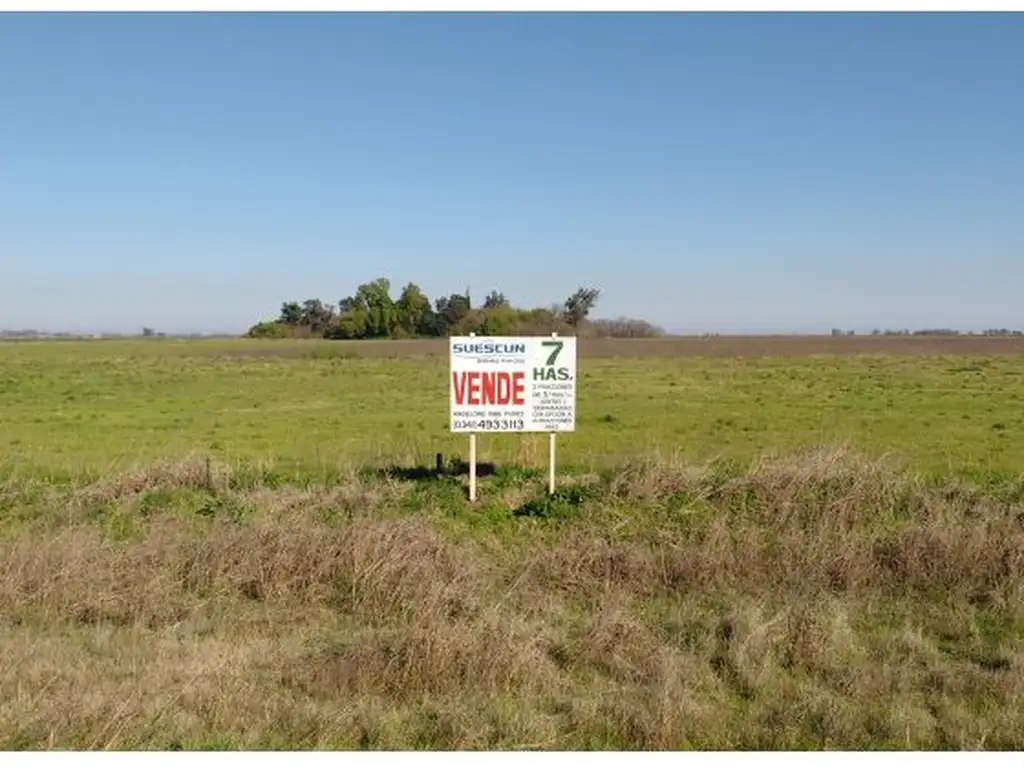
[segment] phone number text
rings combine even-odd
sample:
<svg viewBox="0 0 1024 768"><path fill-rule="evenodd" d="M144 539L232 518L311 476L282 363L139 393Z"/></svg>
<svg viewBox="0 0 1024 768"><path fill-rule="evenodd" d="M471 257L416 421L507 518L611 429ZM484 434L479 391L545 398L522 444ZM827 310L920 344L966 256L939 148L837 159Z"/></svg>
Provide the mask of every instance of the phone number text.
<svg viewBox="0 0 1024 768"><path fill-rule="evenodd" d="M525 429L525 420L521 419L457 419L452 422L453 429L460 430L495 431L520 430Z"/></svg>

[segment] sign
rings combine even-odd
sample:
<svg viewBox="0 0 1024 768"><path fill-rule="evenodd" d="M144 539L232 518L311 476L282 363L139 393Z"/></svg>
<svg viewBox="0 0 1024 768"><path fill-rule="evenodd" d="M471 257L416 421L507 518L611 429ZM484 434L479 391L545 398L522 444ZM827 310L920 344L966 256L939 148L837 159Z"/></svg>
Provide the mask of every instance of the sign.
<svg viewBox="0 0 1024 768"><path fill-rule="evenodd" d="M576 337L450 337L450 430L461 433L492 432L573 432L575 427L576 376Z"/></svg>

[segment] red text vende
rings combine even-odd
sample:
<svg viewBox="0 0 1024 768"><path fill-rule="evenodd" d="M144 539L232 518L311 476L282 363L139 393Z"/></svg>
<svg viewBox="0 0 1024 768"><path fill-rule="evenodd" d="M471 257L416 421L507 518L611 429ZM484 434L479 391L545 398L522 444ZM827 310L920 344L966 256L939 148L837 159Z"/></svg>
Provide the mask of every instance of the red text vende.
<svg viewBox="0 0 1024 768"><path fill-rule="evenodd" d="M464 371L452 373L452 378L456 405L525 405L525 372L498 372Z"/></svg>

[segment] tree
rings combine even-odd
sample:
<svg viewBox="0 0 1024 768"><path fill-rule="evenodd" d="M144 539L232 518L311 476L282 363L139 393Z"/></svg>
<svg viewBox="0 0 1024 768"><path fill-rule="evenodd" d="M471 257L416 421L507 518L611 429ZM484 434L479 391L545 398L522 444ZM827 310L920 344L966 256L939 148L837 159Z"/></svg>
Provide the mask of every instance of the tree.
<svg viewBox="0 0 1024 768"><path fill-rule="evenodd" d="M431 337L443 337L447 332L447 326L444 317L428 304L417 329L419 335Z"/></svg>
<svg viewBox="0 0 1024 768"><path fill-rule="evenodd" d="M437 314L440 318L438 326L442 329L440 335L445 335L456 329L469 314L471 310L470 300L468 296L460 294L451 294L450 296L437 299L435 303Z"/></svg>
<svg viewBox="0 0 1024 768"><path fill-rule="evenodd" d="M498 291L493 290L485 299L483 306L484 310L493 309L506 308L510 307L510 304L503 293L499 293Z"/></svg>
<svg viewBox="0 0 1024 768"><path fill-rule="evenodd" d="M360 285L357 290L356 297L366 309L367 314L366 329L366 336L370 338L385 338L390 337L397 326L398 315L395 304L389 295L390 283L386 278L379 278L374 281Z"/></svg>
<svg viewBox="0 0 1024 768"><path fill-rule="evenodd" d="M600 338L654 338L664 335L664 330L646 321L627 317L620 317L615 319L604 319L592 321L590 326L595 335Z"/></svg>
<svg viewBox="0 0 1024 768"><path fill-rule="evenodd" d="M251 338L282 339L292 336L294 332L293 327L280 321L274 321L272 322L262 322L255 325L247 331L247 336Z"/></svg>
<svg viewBox="0 0 1024 768"><path fill-rule="evenodd" d="M339 315L342 316L354 311L359 311L368 312L368 308L363 297L359 296L349 296L338 301Z"/></svg>
<svg viewBox="0 0 1024 768"><path fill-rule="evenodd" d="M350 308L336 319L334 323L325 334L325 338L332 339L358 339L366 337L367 321L367 311L361 307L356 306Z"/></svg>
<svg viewBox="0 0 1024 768"><path fill-rule="evenodd" d="M302 308L298 302L287 302L282 304L278 322L291 326L298 326L302 321Z"/></svg>
<svg viewBox="0 0 1024 768"><path fill-rule="evenodd" d="M145 326L142 331L143 337L152 337L155 335L155 331L151 328Z"/></svg>
<svg viewBox="0 0 1024 768"><path fill-rule="evenodd" d="M430 310L430 301L417 285L410 282L404 288L395 306L397 314L397 325L408 335L419 334L424 326L425 318Z"/></svg>
<svg viewBox="0 0 1024 768"><path fill-rule="evenodd" d="M480 332L487 336L495 336L514 335L517 330L518 313L513 309L507 306L497 306L499 307L484 310L482 321L480 325Z"/></svg>
<svg viewBox="0 0 1024 768"><path fill-rule="evenodd" d="M366 338L369 309L363 294L344 298L338 301L339 314L335 322L329 330L325 337L332 339L357 339Z"/></svg>
<svg viewBox="0 0 1024 768"><path fill-rule="evenodd" d="M278 318L254 325L248 335L270 338L320 336L332 339L380 339L413 336L443 337L448 335L474 333L490 335L530 334L543 336L553 332L578 336L585 331L607 336L644 336L661 334L660 330L639 320L626 319L589 323L589 315L597 303L599 290L582 286L563 303L539 308L516 308L499 290L491 290L479 308L474 308L469 289L438 298L432 303L416 283L407 282L396 301L390 297L390 280L382 277L358 286L354 294L341 299L334 305L326 304L318 298L281 303Z"/></svg>
<svg viewBox="0 0 1024 768"><path fill-rule="evenodd" d="M568 324L575 328L581 325L595 306L600 293L599 289L580 287L574 294L567 299L564 305L563 317Z"/></svg>
<svg viewBox="0 0 1024 768"><path fill-rule="evenodd" d="M308 299L303 304L301 310L300 325L308 327L312 333L322 333L328 329L333 323L334 319L334 313L332 309L319 299Z"/></svg>

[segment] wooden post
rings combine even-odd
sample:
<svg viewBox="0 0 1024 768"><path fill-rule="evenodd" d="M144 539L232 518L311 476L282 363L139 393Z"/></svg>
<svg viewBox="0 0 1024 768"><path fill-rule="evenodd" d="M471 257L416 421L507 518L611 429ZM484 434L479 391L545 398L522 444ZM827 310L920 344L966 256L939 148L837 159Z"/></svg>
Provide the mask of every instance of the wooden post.
<svg viewBox="0 0 1024 768"><path fill-rule="evenodd" d="M553 432L549 434L549 494L553 495L555 491L556 459L556 433Z"/></svg>
<svg viewBox="0 0 1024 768"><path fill-rule="evenodd" d="M549 435L549 495L553 495L555 491L556 459L556 433L552 431ZM557 332L553 332L552 337L557 339Z"/></svg>
<svg viewBox="0 0 1024 768"><path fill-rule="evenodd" d="M469 438L469 498L471 502L476 500L477 481L476 450L476 433L470 433Z"/></svg>
<svg viewBox="0 0 1024 768"><path fill-rule="evenodd" d="M469 436L469 499L471 502L476 500L477 470L476 461L477 445L475 432L471 432ZM476 337L475 333L471 332L469 337Z"/></svg>

